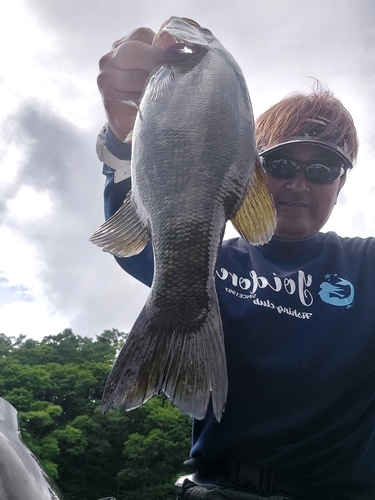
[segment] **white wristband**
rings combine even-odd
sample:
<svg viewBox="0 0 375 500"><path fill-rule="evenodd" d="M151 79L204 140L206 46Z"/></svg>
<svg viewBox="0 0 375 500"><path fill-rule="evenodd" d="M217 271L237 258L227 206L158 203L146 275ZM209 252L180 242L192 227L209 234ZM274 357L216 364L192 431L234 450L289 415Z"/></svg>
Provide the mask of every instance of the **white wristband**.
<svg viewBox="0 0 375 500"><path fill-rule="evenodd" d="M105 138L105 132L108 125L104 125L97 138L96 146L96 150L99 160L115 170L114 177L114 182L118 183L122 181L131 177L131 160L122 160L113 155L106 147Z"/></svg>

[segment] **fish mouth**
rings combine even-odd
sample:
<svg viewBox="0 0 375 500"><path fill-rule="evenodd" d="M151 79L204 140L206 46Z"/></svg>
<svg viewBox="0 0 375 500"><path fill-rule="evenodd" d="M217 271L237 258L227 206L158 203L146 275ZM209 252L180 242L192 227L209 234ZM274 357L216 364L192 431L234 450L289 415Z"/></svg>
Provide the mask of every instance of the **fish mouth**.
<svg viewBox="0 0 375 500"><path fill-rule="evenodd" d="M199 53L199 48L195 45L190 45L176 39L176 44L170 48L173 52L178 53L185 54L183 53L189 54Z"/></svg>
<svg viewBox="0 0 375 500"><path fill-rule="evenodd" d="M166 62L183 61L188 58L197 54L203 54L207 52L208 48L208 43L203 34L201 33L199 24L194 21L184 18L171 17L162 27L159 32L155 34L152 44L152 46L160 60Z"/></svg>
<svg viewBox="0 0 375 500"><path fill-rule="evenodd" d="M162 60L171 60L180 59L181 57L188 56L200 53L203 49L198 45L184 41L170 33L166 31L161 31L156 34L152 43L152 46Z"/></svg>
<svg viewBox="0 0 375 500"><path fill-rule="evenodd" d="M202 49L198 45L189 43L171 34L166 31L160 31L155 37L152 45L156 50L164 56L168 55L170 56L182 54L194 54L198 53Z"/></svg>

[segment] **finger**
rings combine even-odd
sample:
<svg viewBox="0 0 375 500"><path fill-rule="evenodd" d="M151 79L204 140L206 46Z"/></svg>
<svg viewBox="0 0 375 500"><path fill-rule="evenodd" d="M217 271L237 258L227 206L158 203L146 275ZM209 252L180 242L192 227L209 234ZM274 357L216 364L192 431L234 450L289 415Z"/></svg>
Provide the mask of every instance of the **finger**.
<svg viewBox="0 0 375 500"><path fill-rule="evenodd" d="M151 45L152 42L155 35L154 31L148 28L138 28L128 35L115 42L112 46L113 49L117 48L120 45L125 42L134 40L142 42Z"/></svg>
<svg viewBox="0 0 375 500"><path fill-rule="evenodd" d="M109 125L113 133L119 140L123 141L131 130L133 129L137 111L134 107L119 101L134 100L130 94L124 95L119 95L120 100L110 99L105 99L104 103Z"/></svg>
<svg viewBox="0 0 375 500"><path fill-rule="evenodd" d="M99 67L101 71L108 67L114 67L121 70L141 69L149 72L157 66L161 64L160 63L154 51L151 46L142 42L136 41L128 41L121 43L118 47L102 57L99 62Z"/></svg>
<svg viewBox="0 0 375 500"><path fill-rule="evenodd" d="M142 92L149 75L149 71L139 70L120 70L112 67L110 70L104 70L98 75L97 84L103 95L107 96L111 89L121 92Z"/></svg>
<svg viewBox="0 0 375 500"><path fill-rule="evenodd" d="M133 40L124 43L118 46L114 54L112 64L119 69L141 69L149 72L161 63L160 62L153 48L149 45L139 41Z"/></svg>
<svg viewBox="0 0 375 500"><path fill-rule="evenodd" d="M129 101L137 101L140 97L150 72L161 64L151 46L154 35L153 31L147 28L140 28L114 43L111 51L100 59L100 73L97 80L102 97L110 128L118 139L123 140L133 127L137 111L135 107L125 103Z"/></svg>

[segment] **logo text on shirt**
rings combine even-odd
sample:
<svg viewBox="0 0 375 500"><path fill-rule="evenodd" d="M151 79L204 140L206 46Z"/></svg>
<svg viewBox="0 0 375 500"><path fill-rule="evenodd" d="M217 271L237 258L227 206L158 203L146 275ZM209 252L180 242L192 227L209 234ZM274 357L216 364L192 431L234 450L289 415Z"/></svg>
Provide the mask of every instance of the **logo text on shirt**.
<svg viewBox="0 0 375 500"><path fill-rule="evenodd" d="M216 271L217 276L224 281L228 279L231 280L232 287L238 287L242 290L246 291L249 295L254 295L258 288L261 289L269 288L276 292L284 291L290 295L297 293L302 305L307 306L311 306L313 302L313 297L311 293L308 289L312 284L312 276L309 274L306 275L302 270L298 270L296 279L277 276L274 272L271 279L262 276L258 276L255 270L249 271L249 277L243 277L230 272L226 268L222 268Z"/></svg>

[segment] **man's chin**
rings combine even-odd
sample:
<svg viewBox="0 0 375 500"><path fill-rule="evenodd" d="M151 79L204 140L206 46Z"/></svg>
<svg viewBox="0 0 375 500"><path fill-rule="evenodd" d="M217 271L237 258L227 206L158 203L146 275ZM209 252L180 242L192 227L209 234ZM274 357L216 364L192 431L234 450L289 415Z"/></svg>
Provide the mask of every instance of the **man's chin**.
<svg viewBox="0 0 375 500"><path fill-rule="evenodd" d="M276 230L273 236L279 239L290 241L299 241L308 239L312 237L318 231L313 231L303 227L299 228L295 226L291 227L282 227Z"/></svg>

